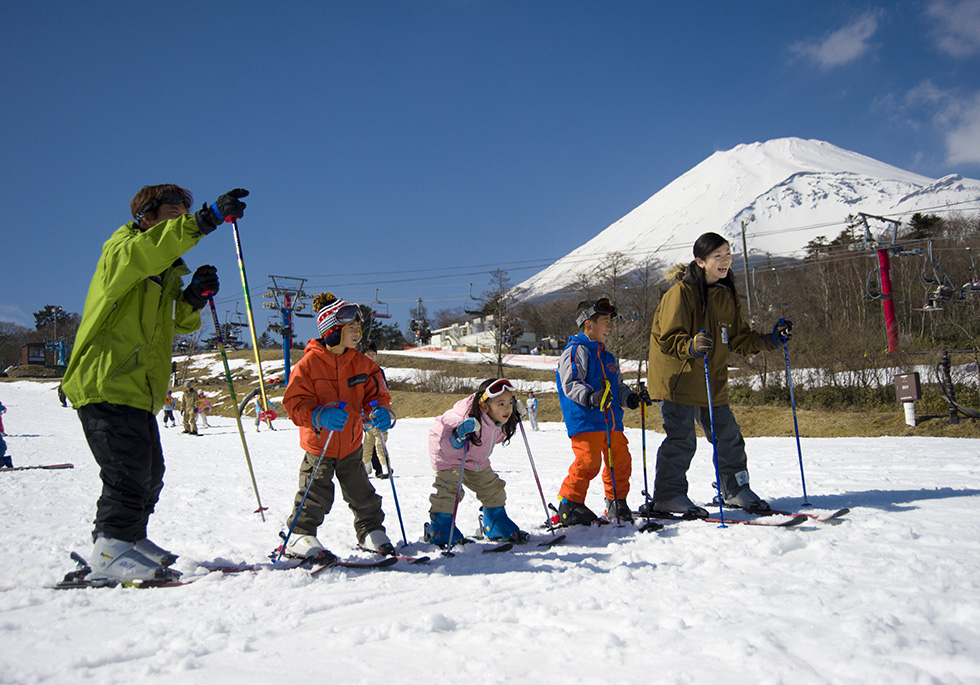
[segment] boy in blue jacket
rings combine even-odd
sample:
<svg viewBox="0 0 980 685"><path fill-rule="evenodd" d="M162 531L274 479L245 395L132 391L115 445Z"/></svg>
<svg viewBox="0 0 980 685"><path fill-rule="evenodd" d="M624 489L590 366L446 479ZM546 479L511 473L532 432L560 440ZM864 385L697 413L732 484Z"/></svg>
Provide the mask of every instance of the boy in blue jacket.
<svg viewBox="0 0 980 685"><path fill-rule="evenodd" d="M623 430L623 402L631 409L638 408L640 399L624 382L615 357L605 349L604 344L612 329L616 310L607 297L593 302L579 302L577 322L580 332L570 337L560 358L556 374L561 409L575 458L559 491L559 516L561 525L590 524L598 518L584 503L590 482L602 468L607 518L632 521L631 511L626 502L631 472L631 457Z"/></svg>

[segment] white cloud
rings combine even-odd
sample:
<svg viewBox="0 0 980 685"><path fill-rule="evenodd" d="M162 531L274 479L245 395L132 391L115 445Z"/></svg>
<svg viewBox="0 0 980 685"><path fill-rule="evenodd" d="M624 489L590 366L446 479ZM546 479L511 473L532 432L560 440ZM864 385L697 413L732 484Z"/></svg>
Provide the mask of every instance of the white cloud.
<svg viewBox="0 0 980 685"><path fill-rule="evenodd" d="M880 11L869 11L848 25L827 35L823 38L797 42L790 47L791 51L801 57L811 60L824 69L829 69L850 63L858 59L870 50L871 46L870 40L877 31Z"/></svg>
<svg viewBox="0 0 980 685"><path fill-rule="evenodd" d="M932 0L926 9L926 14L937 22L932 33L940 50L954 57L965 57L980 52L980 0Z"/></svg>
<svg viewBox="0 0 980 685"><path fill-rule="evenodd" d="M946 157L945 162L949 164L980 164L980 91L965 95L953 90L942 90L930 80L925 80L907 92L901 102L896 104L896 110L909 117L912 123L917 119L930 120L932 124L945 139Z"/></svg>
<svg viewBox="0 0 980 685"><path fill-rule="evenodd" d="M968 99L953 102L947 110L941 114L943 118L947 123L946 140L947 161L952 164L980 164L980 92Z"/></svg>

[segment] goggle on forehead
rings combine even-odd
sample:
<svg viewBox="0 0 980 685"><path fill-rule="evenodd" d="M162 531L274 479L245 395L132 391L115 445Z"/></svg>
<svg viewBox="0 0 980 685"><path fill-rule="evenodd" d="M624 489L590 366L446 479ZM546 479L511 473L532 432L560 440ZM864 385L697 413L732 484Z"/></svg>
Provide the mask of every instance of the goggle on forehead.
<svg viewBox="0 0 980 685"><path fill-rule="evenodd" d="M515 389L509 380L501 378L494 381L487 387L481 396L480 402L483 402L496 397L507 391L514 392Z"/></svg>
<svg viewBox="0 0 980 685"><path fill-rule="evenodd" d="M576 326L581 327L585 321L598 314L607 314L614 318L618 315L615 307L608 298L600 298L589 308L580 313L576 321Z"/></svg>

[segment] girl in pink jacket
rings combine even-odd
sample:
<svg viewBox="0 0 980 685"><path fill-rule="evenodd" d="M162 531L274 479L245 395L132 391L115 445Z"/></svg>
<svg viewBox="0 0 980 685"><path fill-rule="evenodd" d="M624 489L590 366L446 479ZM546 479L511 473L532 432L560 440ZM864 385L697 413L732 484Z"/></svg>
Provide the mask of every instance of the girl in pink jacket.
<svg viewBox="0 0 980 685"><path fill-rule="evenodd" d="M460 467L465 465L461 483L473 491L482 504L481 530L491 540L527 541L529 535L518 527L505 513L505 482L491 469L490 456L495 445L508 442L516 431L519 418L514 406L514 388L507 379L490 379L482 383L476 393L458 402L448 411L436 419L429 432L429 449L431 464L435 472L434 492L430 497L430 522L425 525L424 541L441 546L450 545L450 529L453 545L464 537L453 525L453 514L464 493L460 486Z"/></svg>

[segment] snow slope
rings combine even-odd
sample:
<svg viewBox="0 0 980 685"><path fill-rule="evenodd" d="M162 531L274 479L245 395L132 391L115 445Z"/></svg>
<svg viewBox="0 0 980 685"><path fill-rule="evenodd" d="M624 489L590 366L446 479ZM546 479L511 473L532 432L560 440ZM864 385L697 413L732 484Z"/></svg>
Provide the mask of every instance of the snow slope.
<svg viewBox="0 0 980 685"><path fill-rule="evenodd" d="M478 683L550 682L967 683L980 683L980 549L978 441L922 438L803 439L808 491L818 512L848 505L853 511L842 524L779 529L730 526L724 530L703 522L672 523L659 533L639 534L629 528L571 529L568 544L547 551L527 546L511 553L484 556L471 549L423 567L401 566L378 572L330 571L313 578L297 570L208 577L178 589L45 590L71 568L68 550L91 551L90 526L100 481L73 411L60 407L52 383L0 383L10 453L17 465L73 461L75 470L0 472L0 589L0 683L258 683L281 682L404 683L460 681ZM189 576L202 574L202 561L261 561L272 548L294 494L300 457L297 429L280 419L276 433L245 428L268 521L260 522L234 421L217 417L198 439L166 428L167 483L150 529L152 538L182 554L177 567ZM391 452L401 508L410 541L420 538L432 477L426 452L427 419L401 420L391 433ZM800 476L794 439L748 439L754 488L781 508L800 504ZM508 483L508 512L525 527L533 528L545 515L521 438L494 452L493 463ZM547 424L528 438L547 497L553 499L571 457L562 425ZM336 553L355 556L350 512L339 503L319 532ZM690 477L694 499L710 498L710 453L702 441ZM634 462L631 502L638 505L644 482L639 431L630 430ZM389 483L381 481L390 535L400 539ZM461 529L474 530L477 505L471 495L460 504ZM651 468L660 436L650 431L646 455ZM600 494L593 485L588 504L600 508Z"/></svg>
<svg viewBox="0 0 980 685"><path fill-rule="evenodd" d="M807 243L820 236L834 238L844 229L846 216L862 212L906 219L916 211L941 212L947 208L975 211L980 195L980 182L954 175L934 180L837 147L824 141L785 138L744 145L714 153L580 247L520 284L522 297L533 298L560 290L581 274L593 272L608 252L621 252L638 262L652 256L668 263L691 260L691 247L699 235L710 230L728 237L735 252L741 253L741 224L745 220L749 256L800 256Z"/></svg>

